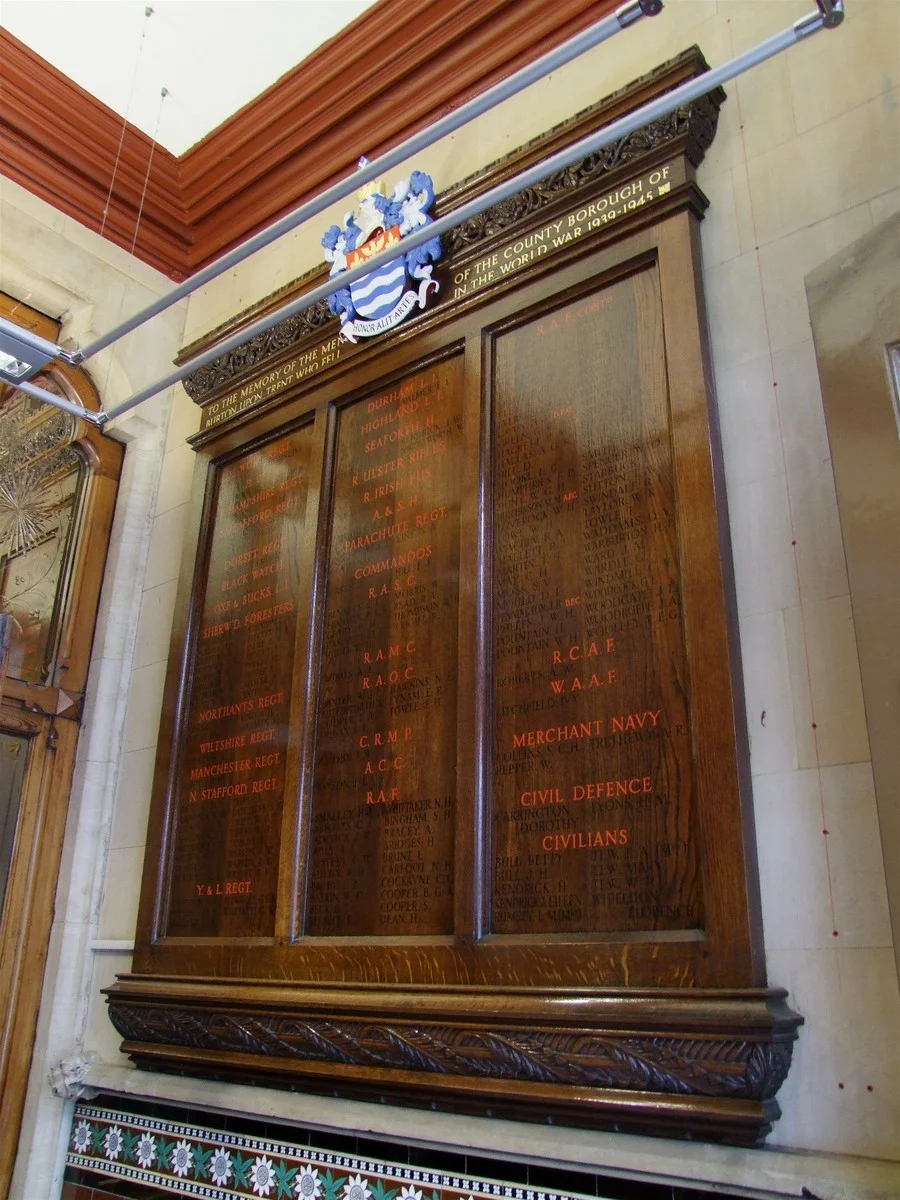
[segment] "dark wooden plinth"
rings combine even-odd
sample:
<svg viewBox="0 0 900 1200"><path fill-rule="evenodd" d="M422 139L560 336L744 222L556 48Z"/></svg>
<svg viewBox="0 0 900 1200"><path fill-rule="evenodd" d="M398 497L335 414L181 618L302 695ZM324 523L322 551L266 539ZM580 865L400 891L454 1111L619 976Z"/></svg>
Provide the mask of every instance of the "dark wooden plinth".
<svg viewBox="0 0 900 1200"><path fill-rule="evenodd" d="M227 981L186 983L172 978L124 977L107 991L110 1017L124 1040L122 1048L139 1067L335 1094L362 1099L426 1105L505 1118L535 1120L667 1136L700 1138L740 1145L760 1145L780 1111L774 1096L788 1072L800 1017L786 1006L784 990L599 990L587 993L563 990L492 993L474 989L289 988Z"/></svg>

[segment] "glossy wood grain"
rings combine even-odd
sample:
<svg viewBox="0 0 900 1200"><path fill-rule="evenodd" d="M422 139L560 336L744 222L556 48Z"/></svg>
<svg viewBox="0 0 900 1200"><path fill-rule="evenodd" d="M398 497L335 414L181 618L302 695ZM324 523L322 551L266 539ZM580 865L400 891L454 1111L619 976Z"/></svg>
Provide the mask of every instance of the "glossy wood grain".
<svg viewBox="0 0 900 1200"><path fill-rule="evenodd" d="M322 580L309 620L319 645L314 674L295 680L291 712L300 712L303 689L317 702L316 718L307 736L312 758L294 837L311 821L299 864L309 908L308 935L267 948L232 943L257 931L235 924L226 947L140 941L139 970L183 969L216 975L218 962L255 976L511 985L554 980L749 986L759 982L738 783L742 750L735 734L727 629L692 261L689 215L675 216L642 233L571 256L558 268L416 338L375 348L325 380L298 385L293 399L209 444L202 456L222 459L307 413L332 414L334 451L309 469L314 481L327 469L329 502L319 513ZM435 710L409 739L422 745L420 729L455 755L457 812L467 814L454 846L456 882L471 899L433 924L381 925L374 912L399 849L382 845L383 817L368 818L365 808L387 809L405 768L386 763L387 789L367 788L365 770L375 733L404 735L402 674L458 647L460 739L448 738ZM377 506L414 495L407 461L399 473L393 443L375 447L378 437L401 427L399 389L448 370L460 388L455 364L464 364L478 419L462 418L464 478L486 483L460 492L460 602L422 622L392 589L381 597L382 575L405 580L389 563L404 547L435 546L451 511L433 521L427 537ZM473 944L491 896L483 885L475 893L491 812L530 814L522 793L595 787L571 805L578 832L623 828L623 821L595 820L598 784L605 781L628 809L636 854L608 874L593 864L608 846L542 849L541 841L570 831L539 828L517 836L503 820L494 826L495 904L502 899L492 935ZM574 751L587 766L574 767L557 752L546 788L520 761L504 776L513 737L552 726L553 679L570 687L573 723L606 722L617 745ZM443 795L450 765L430 750L415 774L415 796ZM430 479L412 514L439 513L454 481ZM558 608L549 634L546 613L516 614L517 606L544 605L541 588ZM390 553L356 539L394 525ZM537 896L577 895L566 920ZM590 681L595 664L611 676L581 697L570 681ZM570 645L590 651L588 675L567 657ZM373 579L354 579L357 564L388 563ZM182 584L183 629L198 585ZM426 659L404 651L427 627ZM386 484L361 478L368 462L386 470ZM431 368L436 352L459 345L466 350ZM552 892L538 875L553 854ZM396 490L365 500L366 482ZM178 676L182 633L177 632L172 670ZM604 890L629 894L616 905L602 900ZM412 874L418 851L411 848L403 867ZM284 849L281 891L293 856ZM484 453L492 437L494 482ZM310 558L300 574L320 570ZM195 548L186 557L193 578Z"/></svg>
<svg viewBox="0 0 900 1200"><path fill-rule="evenodd" d="M493 829L493 931L500 933L613 932L627 930L703 930L696 838L693 827L694 777L691 758L689 694L676 523L677 508L658 278L654 262L495 334L492 378L494 469L493 677L494 681Z"/></svg>
<svg viewBox="0 0 900 1200"><path fill-rule="evenodd" d="M38 684L9 672L2 686L0 728L20 737L27 756L7 885L0 916L0 1194L5 1195L10 1181L31 1059L54 907L89 662L124 447L85 422L75 422L72 441L81 465L68 552L58 581L53 640L46 663L45 681ZM96 411L99 397L86 372L54 363L47 370L46 383L74 402ZM2 295L0 314L52 340L57 336L56 322ZM0 388L0 408L11 389Z"/></svg>
<svg viewBox="0 0 900 1200"><path fill-rule="evenodd" d="M461 400L462 358L458 355L415 371L341 409L338 423L312 798L308 933L312 935L452 935L456 785L457 645L462 438Z"/></svg>
<svg viewBox="0 0 900 1200"><path fill-rule="evenodd" d="M169 936L274 936L282 811L291 728L289 716L295 635L312 433L311 423L221 465L211 482L216 513L210 528L203 592L189 666L190 681L180 753L166 930Z"/></svg>
<svg viewBox="0 0 900 1200"><path fill-rule="evenodd" d="M325 367L194 440L199 457L164 707L134 974L109 990L113 1017L137 1063L318 1085L327 1074L348 1094L420 1098L466 1110L519 1101L533 1115L546 1103L563 1119L756 1141L770 1125L799 1018L765 987L734 609L717 429L705 355L695 216L704 208L687 168L657 169L668 185L656 208L637 203L614 220L585 221L579 235L479 289L467 290L381 341L332 357ZM162 921L174 799L186 785L167 757L191 705L193 639L205 623L209 557L226 507L217 482L235 464L299 424L312 430L305 485L312 500L298 558L298 609L280 644L291 655L287 765L280 815L257 838L280 837L274 927L238 920L205 937ZM547 210L487 244L500 262L509 247L548 227ZM228 1007L249 1041L238 1046L217 1015ZM639 1050L619 1043L635 1027L646 1031ZM271 999L287 980L296 1000ZM605 180L591 194L610 205ZM209 845L228 835L210 826Z"/></svg>

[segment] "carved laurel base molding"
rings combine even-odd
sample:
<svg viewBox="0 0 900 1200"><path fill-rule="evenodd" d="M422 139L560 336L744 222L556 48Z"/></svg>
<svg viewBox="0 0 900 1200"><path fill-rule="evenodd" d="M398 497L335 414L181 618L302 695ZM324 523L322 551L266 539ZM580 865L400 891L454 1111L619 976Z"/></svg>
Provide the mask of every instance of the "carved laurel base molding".
<svg viewBox="0 0 900 1200"><path fill-rule="evenodd" d="M140 1066L289 1088L302 1081L304 1088L369 1099L390 1098L451 1109L674 1136L702 1137L744 1145L760 1144L781 1112L774 1096L787 1074L801 1018L787 1007L783 989L729 991L642 989L574 993L564 989L500 995L476 989L388 991L359 988L287 988L227 981L198 984L167 978L124 976L107 991L110 1017L124 1040L122 1049Z"/></svg>

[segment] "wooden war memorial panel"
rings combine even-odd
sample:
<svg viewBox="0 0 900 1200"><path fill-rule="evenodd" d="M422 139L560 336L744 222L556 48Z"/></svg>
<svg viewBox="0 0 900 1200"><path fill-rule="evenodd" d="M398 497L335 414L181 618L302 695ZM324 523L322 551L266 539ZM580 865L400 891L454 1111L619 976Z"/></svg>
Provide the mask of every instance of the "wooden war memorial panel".
<svg viewBox="0 0 900 1200"><path fill-rule="evenodd" d="M208 534L209 549L190 675L190 697L182 727L181 764L174 814L175 825L166 931L169 936L272 936L274 932L281 819L289 730L288 716L312 431L306 424L219 467L211 483L215 513Z"/></svg>
<svg viewBox="0 0 900 1200"><path fill-rule="evenodd" d="M720 92L704 102L451 233L433 277L428 264L402 302L421 311L387 334L311 312L191 383L204 407L189 552L181 584L162 726L134 969L109 989L111 1017L138 1065L524 1117L757 1143L770 1127L800 1019L765 981L747 777L747 753L714 404L705 367L696 224L706 205L692 173L713 133ZM518 155L523 165L626 104L620 95ZM690 54L633 89L644 97L701 68Z"/></svg>
<svg viewBox="0 0 900 1200"><path fill-rule="evenodd" d="M456 779L456 708L461 452L462 359L457 356L403 378L388 389L363 398L340 412L328 565L313 788L307 931L310 935L452 934Z"/></svg>
<svg viewBox="0 0 900 1200"><path fill-rule="evenodd" d="M494 556L492 661L494 677L493 834L493 923L496 933L548 933L642 930L700 930L702 922L696 839L692 830L694 782L689 733L689 683L684 643L672 449L658 273L651 265L496 335L493 359Z"/></svg>

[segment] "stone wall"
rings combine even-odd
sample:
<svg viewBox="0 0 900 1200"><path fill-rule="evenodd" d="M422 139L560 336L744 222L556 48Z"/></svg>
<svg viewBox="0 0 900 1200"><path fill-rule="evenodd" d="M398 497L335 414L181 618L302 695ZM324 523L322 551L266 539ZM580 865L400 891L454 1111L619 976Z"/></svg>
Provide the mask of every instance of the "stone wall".
<svg viewBox="0 0 900 1200"><path fill-rule="evenodd" d="M712 204L702 228L702 254L714 373L721 414L749 724L769 981L788 988L792 1005L806 1017L769 1146L815 1152L800 1170L772 1151L715 1153L685 1145L672 1152L613 1134L565 1134L567 1163L768 1187L796 1192L814 1176L842 1181L843 1194L865 1194L866 1167L857 1158L897 1159L900 1122L900 1001L848 583L803 277L900 208L900 5L894 0L848 0L845 26L816 36L728 85L717 136L698 177ZM14 1195L29 1200L58 1188L71 1107L49 1097L44 1080L49 1064L76 1050L96 1056L90 1077L105 1087L169 1097L192 1108L224 1105L325 1126L377 1127L382 1135L456 1146L487 1138L498 1153L540 1158L562 1153L559 1131L458 1119L136 1074L121 1057L98 990L129 965L158 722L194 456L183 440L197 427L199 412L178 387L162 438L166 404L150 404L122 423L121 435L131 437L91 679L91 695L61 880L55 933ZM714 66L812 10L812 0L668 0L664 10L423 153L412 164L431 173L440 191L696 42ZM102 331L121 318L101 303L109 271L130 273L129 300L166 282L15 188L5 196L24 235L18 255L40 281L58 278L57 265L41 247L50 228ZM184 344L315 266L322 231L350 205L346 202L203 289L188 302ZM139 352L94 375L106 406L167 368L180 332L176 315L159 319L131 339Z"/></svg>

